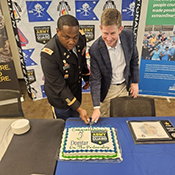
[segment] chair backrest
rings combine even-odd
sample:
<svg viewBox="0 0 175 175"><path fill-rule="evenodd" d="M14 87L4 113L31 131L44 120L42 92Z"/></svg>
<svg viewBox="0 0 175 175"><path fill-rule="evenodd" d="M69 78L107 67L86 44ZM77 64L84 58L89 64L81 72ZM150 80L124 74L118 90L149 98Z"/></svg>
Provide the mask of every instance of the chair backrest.
<svg viewBox="0 0 175 175"><path fill-rule="evenodd" d="M111 100L110 107L110 116L113 117L132 117L149 116L156 116L154 100L153 98L145 97L141 97L133 98L129 96L125 96L127 97L118 97Z"/></svg>
<svg viewBox="0 0 175 175"><path fill-rule="evenodd" d="M24 117L23 111L22 110L21 103L20 99L21 95L20 91L16 90L6 89L0 89L0 117Z"/></svg>

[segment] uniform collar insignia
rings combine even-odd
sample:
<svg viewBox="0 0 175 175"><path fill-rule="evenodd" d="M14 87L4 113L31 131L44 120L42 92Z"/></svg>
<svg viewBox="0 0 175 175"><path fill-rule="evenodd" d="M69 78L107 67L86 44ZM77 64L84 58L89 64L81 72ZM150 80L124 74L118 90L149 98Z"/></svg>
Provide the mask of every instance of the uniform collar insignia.
<svg viewBox="0 0 175 175"><path fill-rule="evenodd" d="M52 55L54 51L48 48L44 48L43 47L42 52L48 53L46 54Z"/></svg>

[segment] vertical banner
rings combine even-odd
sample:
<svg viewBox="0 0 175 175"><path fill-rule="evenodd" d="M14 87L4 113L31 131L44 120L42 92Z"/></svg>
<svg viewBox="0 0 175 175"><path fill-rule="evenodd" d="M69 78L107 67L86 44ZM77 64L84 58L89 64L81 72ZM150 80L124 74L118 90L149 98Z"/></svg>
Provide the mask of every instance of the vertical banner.
<svg viewBox="0 0 175 175"><path fill-rule="evenodd" d="M175 97L175 0L149 0L148 5L147 16L145 30L143 38L142 47L141 61L140 72L140 85L139 83L140 94L149 95L162 96L171 97Z"/></svg>
<svg viewBox="0 0 175 175"><path fill-rule="evenodd" d="M16 73L13 60L12 57L10 46L6 29L3 13L2 8L0 3L0 89L5 91L6 90L18 90L19 92L19 84L18 82Z"/></svg>
<svg viewBox="0 0 175 175"><path fill-rule="evenodd" d="M104 1L100 0L74 0L70 1L62 0L7 0L12 2L13 11L16 24L16 30L18 34L21 47L22 48L18 47L20 52L22 52L21 57L21 62L27 85L29 94L31 94L31 99L36 100L41 99L46 97L44 90L44 79L43 74L40 63L40 54L41 50L48 41L56 34L56 30L57 20L61 15L69 14L75 16L78 20L80 24L80 29L85 33L87 40L87 53L86 53L88 64L90 60L88 51L93 42L101 35L100 28L99 29L101 15L104 9L109 8L115 8L122 12L122 23L124 27L132 29L133 23L135 4L135 0L108 0ZM83 90L83 92L89 92L89 90Z"/></svg>
<svg viewBox="0 0 175 175"><path fill-rule="evenodd" d="M18 11L20 11L21 10L19 6L18 6L16 2L14 2L14 11L12 6L12 2L11 0L7 0L7 1L9 8L10 14L12 25L12 26L14 33L18 49L20 60L21 65L23 73L24 79L25 80L28 94L32 99L32 94L28 78L26 67L23 55L22 48L21 49L22 42L24 42L22 39L20 44L20 38L21 37L19 37L21 33L19 31L19 35L18 33L17 24L16 26L16 21L20 20Z"/></svg>
<svg viewBox="0 0 175 175"><path fill-rule="evenodd" d="M134 12L135 10L134 17L133 24L133 28L135 43L137 40L137 35L139 23L140 18L140 14L141 10L142 0L136 0L135 4L135 8Z"/></svg>

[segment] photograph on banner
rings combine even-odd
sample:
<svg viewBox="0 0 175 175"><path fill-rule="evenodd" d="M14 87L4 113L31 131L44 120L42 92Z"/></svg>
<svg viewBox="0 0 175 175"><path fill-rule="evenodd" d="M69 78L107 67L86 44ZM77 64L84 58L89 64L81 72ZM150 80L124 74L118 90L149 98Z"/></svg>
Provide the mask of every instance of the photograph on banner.
<svg viewBox="0 0 175 175"><path fill-rule="evenodd" d="M19 90L19 84L17 78L16 71L14 66L14 62L13 62L11 50L9 41L7 32L4 18L3 11L1 4L0 5L0 89L3 89L5 93L6 90Z"/></svg>
<svg viewBox="0 0 175 175"><path fill-rule="evenodd" d="M8 38L5 24L4 17L2 12L1 3L0 5L0 63L6 63L10 61L11 61L12 57L11 50L10 51L10 46Z"/></svg>
<svg viewBox="0 0 175 175"><path fill-rule="evenodd" d="M168 1L160 0L148 0L148 7L144 34L142 44L141 60L140 67L140 81L139 86L140 92L139 90L139 94L160 96L175 97L175 19L175 11L174 13L175 1L166 0Z"/></svg>

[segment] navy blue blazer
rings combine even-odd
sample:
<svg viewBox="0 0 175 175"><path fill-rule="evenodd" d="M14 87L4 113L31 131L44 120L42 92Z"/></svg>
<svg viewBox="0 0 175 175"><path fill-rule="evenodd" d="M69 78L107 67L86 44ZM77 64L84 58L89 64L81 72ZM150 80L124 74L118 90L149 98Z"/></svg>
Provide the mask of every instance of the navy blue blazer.
<svg viewBox="0 0 175 175"><path fill-rule="evenodd" d="M108 90L111 84L112 74L112 70L111 63L108 50L105 43L102 38L103 37L99 37L92 45L89 50L90 56L90 67L91 71L90 80L91 93L94 107L95 106L100 106L100 102L103 102L108 92ZM127 86L127 90L129 90L130 84L133 83L138 83L139 81L139 63L138 52L135 44L133 32L132 31L127 29L123 29L119 36L120 37L121 43L124 53L126 64L125 70L124 71L124 75L126 82Z"/></svg>

